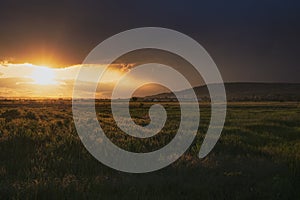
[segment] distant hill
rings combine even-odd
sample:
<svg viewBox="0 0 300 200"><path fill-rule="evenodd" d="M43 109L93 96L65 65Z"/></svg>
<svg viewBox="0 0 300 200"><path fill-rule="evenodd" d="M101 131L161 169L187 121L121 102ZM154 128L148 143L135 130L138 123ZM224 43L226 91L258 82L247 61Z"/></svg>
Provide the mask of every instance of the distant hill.
<svg viewBox="0 0 300 200"><path fill-rule="evenodd" d="M300 101L300 83L225 83L225 86L227 98L228 101ZM206 85L202 86L198 86L193 88L198 99L205 101L209 101L209 96L208 89ZM152 100L163 100L174 99L175 95L172 93L163 93L159 94L145 97L145 99ZM174 92L182 98L190 99L189 98L191 94L192 89L187 89L189 90L185 90Z"/></svg>

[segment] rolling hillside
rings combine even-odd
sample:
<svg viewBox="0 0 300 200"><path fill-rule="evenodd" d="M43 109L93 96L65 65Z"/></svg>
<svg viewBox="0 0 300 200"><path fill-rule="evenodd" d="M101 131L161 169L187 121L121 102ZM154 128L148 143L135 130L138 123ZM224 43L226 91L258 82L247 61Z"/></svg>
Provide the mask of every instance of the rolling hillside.
<svg viewBox="0 0 300 200"><path fill-rule="evenodd" d="M300 101L300 83L225 83L226 94L228 101ZM200 86L193 88L199 100L209 101L209 95L208 90L206 85L204 86ZM155 99L159 100L174 99L175 95L172 93L163 93L159 94L145 97L147 99ZM174 92L182 98L189 99L191 95L192 89L185 90L176 92Z"/></svg>

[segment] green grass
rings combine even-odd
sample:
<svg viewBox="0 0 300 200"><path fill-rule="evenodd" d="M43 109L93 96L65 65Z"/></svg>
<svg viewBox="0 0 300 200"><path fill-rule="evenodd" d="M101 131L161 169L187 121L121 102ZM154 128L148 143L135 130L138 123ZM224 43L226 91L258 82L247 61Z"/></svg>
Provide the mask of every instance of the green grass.
<svg viewBox="0 0 300 200"><path fill-rule="evenodd" d="M300 108L298 103L261 103L257 102L229 103L226 122L220 139L211 153L205 158L201 160L196 156L199 150L209 122L210 114L210 106L206 104L200 104L201 114L201 122L197 136L193 144L181 158L170 166L155 172L143 174L129 174L116 171L107 167L96 160L86 151L77 134L73 122L71 108L71 102L64 101L18 102L12 103L0 103L0 199L34 199L47 198L70 199L198 199L300 199ZM116 144L124 149L136 152L148 152L162 147L172 140L177 129L180 117L178 103L164 103L168 113L168 119L162 131L156 136L146 139L139 139L126 135L120 131L113 120L108 103L97 103L97 109L100 123L108 137ZM146 125L149 121L146 116L150 103L143 103L137 102L131 104L131 114L137 124Z"/></svg>

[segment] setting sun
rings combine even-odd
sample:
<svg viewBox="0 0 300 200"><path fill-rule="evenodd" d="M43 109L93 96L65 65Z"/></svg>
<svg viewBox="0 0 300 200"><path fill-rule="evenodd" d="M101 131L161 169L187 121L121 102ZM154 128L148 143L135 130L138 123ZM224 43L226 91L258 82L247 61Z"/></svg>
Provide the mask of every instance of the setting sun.
<svg viewBox="0 0 300 200"><path fill-rule="evenodd" d="M53 69L44 66L40 66L35 68L30 76L34 81L35 84L44 85L52 85L58 83L55 80L55 73Z"/></svg>

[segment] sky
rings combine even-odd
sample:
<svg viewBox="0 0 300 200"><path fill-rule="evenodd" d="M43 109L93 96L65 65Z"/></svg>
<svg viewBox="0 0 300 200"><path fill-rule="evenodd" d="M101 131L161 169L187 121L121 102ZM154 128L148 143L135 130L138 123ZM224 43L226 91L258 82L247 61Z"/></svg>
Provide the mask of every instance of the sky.
<svg viewBox="0 0 300 200"><path fill-rule="evenodd" d="M65 91L66 88L72 88L72 81L76 75L74 71L74 66L79 66L91 50L101 42L110 36L129 29L148 26L161 27L177 30L193 38L203 46L217 64L225 82L300 82L299 50L300 40L300 1L259 0L229 1L181 1L177 0L169 1L123 1L81 0L39 1L35 0L19 1L0 1L0 96L21 96L34 93L30 86L37 82L34 73L42 73L44 70L34 70L29 73L32 67L48 66L55 69L55 74L68 71L68 77L56 77L51 79L53 87L55 80L62 88L59 94L63 96L71 90ZM122 72L122 66L137 62L129 57L119 64ZM22 87L28 90L26 94L21 92ZM170 58L163 57L166 63L170 62ZM13 73L13 71L25 71L27 73ZM40 83L35 85L46 85Z"/></svg>

